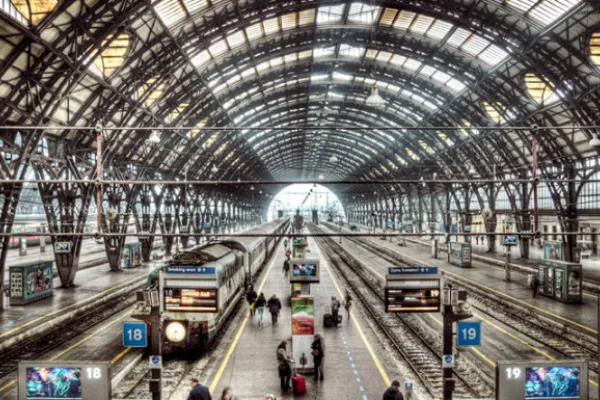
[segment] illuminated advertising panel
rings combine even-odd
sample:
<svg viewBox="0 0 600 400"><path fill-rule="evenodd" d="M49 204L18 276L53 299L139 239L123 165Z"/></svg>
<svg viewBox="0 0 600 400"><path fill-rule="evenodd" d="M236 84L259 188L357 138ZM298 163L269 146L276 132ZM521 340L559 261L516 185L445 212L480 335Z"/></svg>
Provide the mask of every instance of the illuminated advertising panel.
<svg viewBox="0 0 600 400"><path fill-rule="evenodd" d="M290 283L318 283L320 280L320 274L319 261L315 260L291 259L290 262L291 269L290 278Z"/></svg>
<svg viewBox="0 0 600 400"><path fill-rule="evenodd" d="M164 288L164 310L169 311L201 312L208 313L216 313L218 310L218 289L192 288Z"/></svg>
<svg viewBox="0 0 600 400"><path fill-rule="evenodd" d="M108 362L73 362L51 361L29 361L19 363L18 372L18 400L106 400L111 399L110 371Z"/></svg>
<svg viewBox="0 0 600 400"><path fill-rule="evenodd" d="M516 362L506 361L498 362L496 370L496 400L577 400L588 399L588 362L575 360L564 361L538 362L530 361Z"/></svg>
<svg viewBox="0 0 600 400"><path fill-rule="evenodd" d="M403 312L436 312L440 311L441 299L441 280L436 267L416 266L414 267L392 267L388 268L388 274L386 279L385 298L385 302L386 312L398 313Z"/></svg>

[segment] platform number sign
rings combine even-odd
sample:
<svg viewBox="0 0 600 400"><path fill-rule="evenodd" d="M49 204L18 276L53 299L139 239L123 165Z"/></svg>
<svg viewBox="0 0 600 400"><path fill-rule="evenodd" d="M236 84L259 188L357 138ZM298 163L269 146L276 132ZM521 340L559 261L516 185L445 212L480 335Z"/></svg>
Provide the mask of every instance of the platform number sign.
<svg viewBox="0 0 600 400"><path fill-rule="evenodd" d="M139 347L143 348L147 347L147 326L145 322L123 322L123 347Z"/></svg>
<svg viewBox="0 0 600 400"><path fill-rule="evenodd" d="M457 347L480 347L482 338L481 329L481 322L458 322L457 327Z"/></svg>

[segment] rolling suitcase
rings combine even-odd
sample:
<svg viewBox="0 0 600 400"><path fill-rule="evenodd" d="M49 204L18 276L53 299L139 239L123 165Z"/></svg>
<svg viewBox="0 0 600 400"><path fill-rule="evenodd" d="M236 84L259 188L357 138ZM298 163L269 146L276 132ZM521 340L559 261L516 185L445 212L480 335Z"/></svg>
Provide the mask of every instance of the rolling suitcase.
<svg viewBox="0 0 600 400"><path fill-rule="evenodd" d="M327 328L332 327L336 325L336 322L332 314L331 313L330 307L326 307L326 311L324 315L323 316L323 323L325 328Z"/></svg>
<svg viewBox="0 0 600 400"><path fill-rule="evenodd" d="M296 395L301 395L305 393L306 391L306 384L304 376L298 375L296 374L296 370L294 366L293 371L293 376L291 380L292 382L293 394Z"/></svg>

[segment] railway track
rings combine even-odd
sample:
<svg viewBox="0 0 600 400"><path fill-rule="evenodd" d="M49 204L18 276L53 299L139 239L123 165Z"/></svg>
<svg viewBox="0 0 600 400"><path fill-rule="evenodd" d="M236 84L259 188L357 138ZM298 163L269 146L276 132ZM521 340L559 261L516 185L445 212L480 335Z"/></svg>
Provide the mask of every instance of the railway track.
<svg viewBox="0 0 600 400"><path fill-rule="evenodd" d="M135 290L132 290L105 303L99 308L91 310L85 313L75 320L62 324L46 334L34 337L30 340L22 342L17 345L13 348L7 351L3 351L0 357L0 379L16 371L18 366L19 361L42 358L41 356L65 343L111 317L121 311L133 305L135 301ZM141 279L139 288L144 287L145 279Z"/></svg>
<svg viewBox="0 0 600 400"><path fill-rule="evenodd" d="M566 333L558 334L552 330L541 328L539 324L532 323L530 314L516 314L502 306L493 298L480 291L474 292L472 286L465 281L460 282L460 278L453 277L453 282L469 289L470 303L477 311L519 332L532 340L543 343L549 348L567 358L578 359L588 359L590 370L598 373L597 349L596 344L589 341L581 340ZM371 241L359 238L348 238L349 240L384 259L393 265L407 265L402 261L384 253Z"/></svg>
<svg viewBox="0 0 600 400"><path fill-rule="evenodd" d="M443 382L441 371L441 341L438 333L433 331L430 327L418 318L412 315L388 314L384 312L384 299L382 282L378 279L357 266L351 259L345 259L346 253L342 252L340 246L332 240L327 238L318 238L317 241L324 249L323 253L345 278L372 318L386 335L394 347L404 358L432 396L441 396L442 392ZM454 372L456 383L455 396L462 398L474 398L489 397L493 394L493 390L486 380L482 379L480 374L465 362L458 362ZM319 232L319 228L311 226L311 230ZM355 273L348 274L348 268Z"/></svg>

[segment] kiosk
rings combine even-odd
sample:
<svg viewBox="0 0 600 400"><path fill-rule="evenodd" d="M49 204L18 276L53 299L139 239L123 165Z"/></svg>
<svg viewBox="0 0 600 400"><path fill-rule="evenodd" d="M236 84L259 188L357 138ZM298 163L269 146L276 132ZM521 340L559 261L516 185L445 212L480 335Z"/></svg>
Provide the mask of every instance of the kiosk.
<svg viewBox="0 0 600 400"><path fill-rule="evenodd" d="M24 305L52 296L53 292L53 264L51 260L44 262L35 262L10 266L9 270L10 278L10 305Z"/></svg>
<svg viewBox="0 0 600 400"><path fill-rule="evenodd" d="M452 264L460 267L469 268L472 266L471 247L471 243L455 242L448 242L448 262Z"/></svg>
<svg viewBox="0 0 600 400"><path fill-rule="evenodd" d="M582 277L583 273L581 264L567 262L560 260L541 260L538 275L540 284L539 289L539 293L544 296L551 297L564 302L571 303L582 303Z"/></svg>
<svg viewBox="0 0 600 400"><path fill-rule="evenodd" d="M122 261L122 266L125 270L125 268L130 268L140 266L142 262L142 243L138 242L134 242L132 243L128 243L124 244L123 250Z"/></svg>

